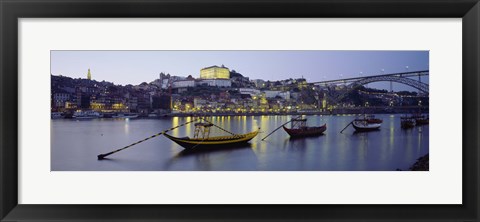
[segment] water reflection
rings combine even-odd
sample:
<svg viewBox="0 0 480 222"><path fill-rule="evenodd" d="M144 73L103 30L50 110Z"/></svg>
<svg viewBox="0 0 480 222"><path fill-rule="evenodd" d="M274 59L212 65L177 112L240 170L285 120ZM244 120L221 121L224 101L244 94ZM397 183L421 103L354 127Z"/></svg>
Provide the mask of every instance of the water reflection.
<svg viewBox="0 0 480 222"><path fill-rule="evenodd" d="M292 116L253 116L213 117L208 119L223 128L235 133L246 133L261 127L261 133L244 146L230 149L222 149L199 152L188 152L165 137L160 136L110 156L107 161L97 161L95 156L127 145L164 130L191 120L191 117L179 117L156 119L138 119L134 120L102 119L83 121L77 121L64 119L52 120L51 129L52 170L203 170L320 170L383 170L408 169L417 158L429 152L429 130L428 125L415 127L406 131L400 128L400 115L376 115L385 121L379 131L358 133L351 128L339 133L356 116L352 115L326 116L307 116L307 124L312 126L327 124L327 131L322 135L314 137L291 139L282 128L262 141L263 137L292 118ZM169 132L174 137L193 136L194 124L187 125ZM224 131L217 129L211 133L225 135Z"/></svg>

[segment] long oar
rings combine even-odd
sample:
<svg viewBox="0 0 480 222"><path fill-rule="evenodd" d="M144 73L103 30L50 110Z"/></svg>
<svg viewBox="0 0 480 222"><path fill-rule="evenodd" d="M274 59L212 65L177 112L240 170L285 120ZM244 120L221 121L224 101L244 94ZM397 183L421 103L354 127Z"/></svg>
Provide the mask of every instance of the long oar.
<svg viewBox="0 0 480 222"><path fill-rule="evenodd" d="M294 118L289 121L288 121L277 128L270 133L266 136L263 138L262 137L262 141L264 140L269 136L278 130L285 125L293 121L294 120L299 119L297 118L301 118L301 115L300 117Z"/></svg>
<svg viewBox="0 0 480 222"><path fill-rule="evenodd" d="M341 133L349 126L353 123L353 121L348 124L347 125L340 133Z"/></svg>
<svg viewBox="0 0 480 222"><path fill-rule="evenodd" d="M156 137L160 135L164 134L169 131L173 130L179 127L183 126L192 122L197 121L197 119L196 119L189 121L177 126L163 131L159 133L153 135L144 139L131 144L122 148L109 152L110 153L101 154L97 156L98 160L101 160L105 158L105 157L120 151L131 147L137 144L144 142L148 140Z"/></svg>

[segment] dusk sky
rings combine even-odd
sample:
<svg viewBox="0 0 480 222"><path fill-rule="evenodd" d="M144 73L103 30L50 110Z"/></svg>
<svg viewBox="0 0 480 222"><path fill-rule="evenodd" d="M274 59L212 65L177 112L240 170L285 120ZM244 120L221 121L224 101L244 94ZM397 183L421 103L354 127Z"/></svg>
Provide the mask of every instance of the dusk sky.
<svg viewBox="0 0 480 222"><path fill-rule="evenodd" d="M103 80L123 85L130 84L135 85L145 82L150 82L158 78L160 72L168 73L179 76L192 76L198 79L201 68L216 65L220 66L223 64L231 70L235 70L250 79L279 80L304 77L308 82L312 82L370 75L376 75L384 73L392 73L410 71L429 70L429 51L327 51L313 50L311 51L51 51L51 74L67 76L75 78L86 78L88 69L91 69L92 79L99 81ZM394 89L399 91L399 88L411 90L412 88L395 84ZM422 77L423 82L428 83L428 77ZM378 84L383 89L386 84Z"/></svg>

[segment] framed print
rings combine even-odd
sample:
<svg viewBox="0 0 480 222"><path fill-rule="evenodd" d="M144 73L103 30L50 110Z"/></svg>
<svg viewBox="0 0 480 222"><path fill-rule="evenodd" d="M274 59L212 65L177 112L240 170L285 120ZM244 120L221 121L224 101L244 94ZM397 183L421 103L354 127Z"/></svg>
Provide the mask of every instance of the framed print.
<svg viewBox="0 0 480 222"><path fill-rule="evenodd" d="M427 220L478 221L479 186L478 117L478 45L479 1L260 1L256 2L216 1L46 1L2 1L1 104L0 121L1 159L1 196L0 213L2 221L81 220L154 220L158 221L193 220L299 221L372 220L400 221Z"/></svg>

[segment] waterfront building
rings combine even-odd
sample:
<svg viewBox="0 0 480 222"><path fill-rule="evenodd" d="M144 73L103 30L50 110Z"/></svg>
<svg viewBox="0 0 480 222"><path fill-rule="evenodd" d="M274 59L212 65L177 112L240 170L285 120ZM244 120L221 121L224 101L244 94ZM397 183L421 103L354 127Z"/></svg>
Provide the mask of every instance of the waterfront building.
<svg viewBox="0 0 480 222"><path fill-rule="evenodd" d="M96 111L102 111L108 109L110 105L110 101L106 96L99 94L97 95L92 95L90 98L90 106L89 108Z"/></svg>
<svg viewBox="0 0 480 222"><path fill-rule="evenodd" d="M65 109L77 109L77 104L76 102L68 101L66 102L65 103Z"/></svg>
<svg viewBox="0 0 480 222"><path fill-rule="evenodd" d="M161 95L156 95L152 96L152 108L156 110L162 110L163 113L166 110L170 110L171 108L171 97L167 94L159 94Z"/></svg>
<svg viewBox="0 0 480 222"><path fill-rule="evenodd" d="M129 96L128 99L128 103L127 101L128 107L128 108L130 111L131 112L136 112L138 105L138 98L135 96Z"/></svg>
<svg viewBox="0 0 480 222"><path fill-rule="evenodd" d="M106 105L107 104L93 101L90 101L90 109L91 109L95 111L101 111L106 109Z"/></svg>
<svg viewBox="0 0 480 222"><path fill-rule="evenodd" d="M58 92L53 94L53 104L54 108L63 108L65 107L65 103L70 99L70 94L63 92Z"/></svg>
<svg viewBox="0 0 480 222"><path fill-rule="evenodd" d="M200 109L206 106L207 102L207 101L199 97L194 97L194 108Z"/></svg>
<svg viewBox="0 0 480 222"><path fill-rule="evenodd" d="M172 111L180 110L181 103L182 102L176 99L175 100L172 96L171 100L172 98Z"/></svg>
<svg viewBox="0 0 480 222"><path fill-rule="evenodd" d="M264 111L269 108L269 104L267 99L264 94L263 94L259 100L259 108L263 110L261 111Z"/></svg>
<svg viewBox="0 0 480 222"><path fill-rule="evenodd" d="M90 96L86 93L87 89L86 87L77 87L76 89L76 93L75 95L77 103L77 108L89 108L90 106Z"/></svg>

